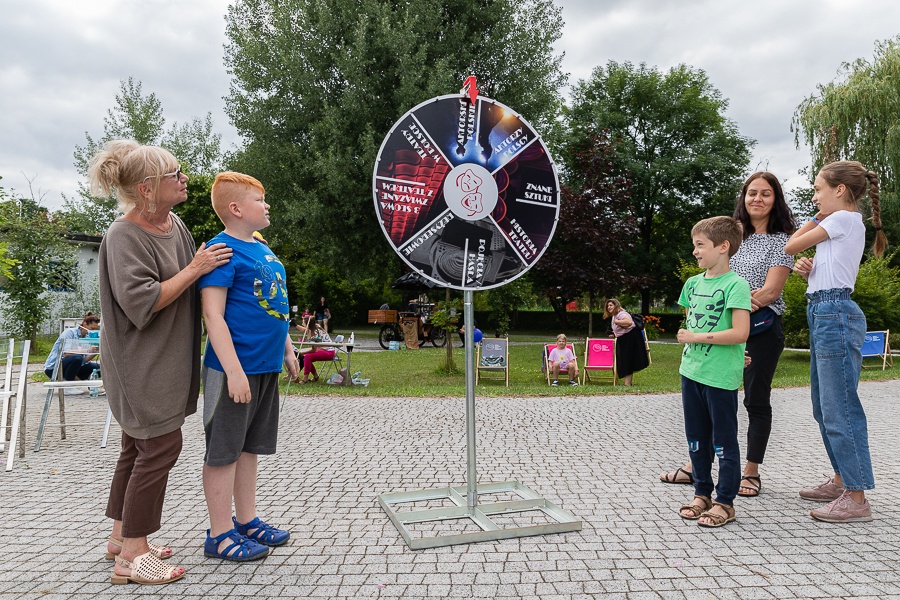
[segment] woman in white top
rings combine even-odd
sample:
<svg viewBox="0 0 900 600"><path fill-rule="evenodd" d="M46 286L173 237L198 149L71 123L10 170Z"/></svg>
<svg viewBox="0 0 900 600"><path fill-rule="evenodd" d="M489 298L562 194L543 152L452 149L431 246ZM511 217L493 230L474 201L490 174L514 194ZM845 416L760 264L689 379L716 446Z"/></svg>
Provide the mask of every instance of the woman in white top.
<svg viewBox="0 0 900 600"><path fill-rule="evenodd" d="M865 490L874 489L874 478L868 442L867 421L858 393L862 359L861 351L866 331L865 315L851 298L865 245L865 226L857 205L868 193L876 236L873 251L876 256L882 256L887 241L882 231L878 177L856 161L837 161L824 166L815 179L813 200L818 209L817 214L791 237L786 247L787 252L795 254L816 246L815 258L799 258L794 269L807 279L807 317L810 334L810 365L813 414L818 424L834 475L825 482L799 491L801 498L829 504L810 512L814 519L835 523L872 521L871 508L865 496Z"/></svg>

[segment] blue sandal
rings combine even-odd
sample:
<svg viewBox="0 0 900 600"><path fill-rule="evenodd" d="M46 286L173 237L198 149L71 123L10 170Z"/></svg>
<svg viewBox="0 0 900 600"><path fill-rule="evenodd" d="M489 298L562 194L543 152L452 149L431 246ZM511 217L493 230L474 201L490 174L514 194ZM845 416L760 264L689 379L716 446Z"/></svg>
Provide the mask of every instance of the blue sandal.
<svg viewBox="0 0 900 600"><path fill-rule="evenodd" d="M237 532L251 540L267 546L279 546L285 544L290 538L291 532L277 528L266 523L257 517L246 524L240 524L233 516L233 521ZM247 532L254 530L252 534Z"/></svg>
<svg viewBox="0 0 900 600"><path fill-rule="evenodd" d="M207 536L204 547L204 556L239 562L243 562L262 558L269 554L269 548L247 537L233 529L214 538L210 536L209 530L207 530ZM218 547L227 537L232 543L220 552Z"/></svg>

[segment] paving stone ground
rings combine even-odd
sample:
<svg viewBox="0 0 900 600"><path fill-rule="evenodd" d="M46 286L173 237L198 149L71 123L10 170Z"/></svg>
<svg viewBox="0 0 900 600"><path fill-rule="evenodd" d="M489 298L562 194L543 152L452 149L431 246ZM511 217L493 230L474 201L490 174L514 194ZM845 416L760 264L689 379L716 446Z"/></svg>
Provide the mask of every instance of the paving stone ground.
<svg viewBox="0 0 900 600"><path fill-rule="evenodd" d="M173 562L189 570L184 579L168 586L110 586L111 564L102 558L110 523L103 515L120 433L114 425L108 449L98 447L105 405L81 397L68 402L69 421L95 421L96 425L69 428L67 440L61 440L59 428L49 427L40 453L31 451L43 396L40 385L30 385L26 458L0 477L0 512L4 525L0 598L101 599L132 595L186 598L278 597L283 598L535 598L558 599L605 598L656 599L757 598L900 598L900 512L895 493L900 488L899 381L862 384L877 486L869 495L877 520L870 524L834 525L815 522L807 514L815 505L797 497L799 488L818 481L830 468L811 413L808 387L774 391L775 426L763 473L763 495L736 501L737 522L712 531L680 518L675 509L693 495L690 486L659 484L657 474L681 464L685 457L679 395L478 399L478 471L481 482L518 480L583 520L583 531L415 551L409 550L376 501L380 493L465 485L466 446L463 398L341 398L289 396L284 400L277 455L260 459L259 512L264 519L293 531L293 540L262 561L237 565L203 557L202 547L207 523L200 479L203 443L201 420L195 415L184 425L184 451L170 478L162 529L151 539L175 548ZM746 414L741 408L741 432L746 430ZM59 417L54 404L50 423Z"/></svg>

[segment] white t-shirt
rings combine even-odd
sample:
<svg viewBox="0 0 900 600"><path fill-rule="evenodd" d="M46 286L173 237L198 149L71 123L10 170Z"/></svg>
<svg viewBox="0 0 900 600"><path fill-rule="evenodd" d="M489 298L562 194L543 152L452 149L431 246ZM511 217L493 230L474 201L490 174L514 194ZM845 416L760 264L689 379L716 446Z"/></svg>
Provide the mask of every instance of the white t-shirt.
<svg viewBox="0 0 900 600"><path fill-rule="evenodd" d="M816 245L816 253L808 280L808 293L835 288L848 288L853 291L865 245L865 227L860 213L841 210L833 213L820 222L819 226L826 230L829 237Z"/></svg>

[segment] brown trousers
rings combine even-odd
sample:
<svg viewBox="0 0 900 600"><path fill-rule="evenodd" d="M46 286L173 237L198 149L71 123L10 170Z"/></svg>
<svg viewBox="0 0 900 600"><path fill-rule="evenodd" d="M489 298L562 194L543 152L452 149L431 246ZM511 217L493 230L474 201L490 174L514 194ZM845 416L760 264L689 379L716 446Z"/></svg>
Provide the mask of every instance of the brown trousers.
<svg viewBox="0 0 900 600"><path fill-rule="evenodd" d="M176 463L182 448L182 433L180 429L151 439L136 439L122 432L122 448L113 478L105 516L123 522L122 536L129 538L143 537L160 530L163 504L169 473Z"/></svg>

